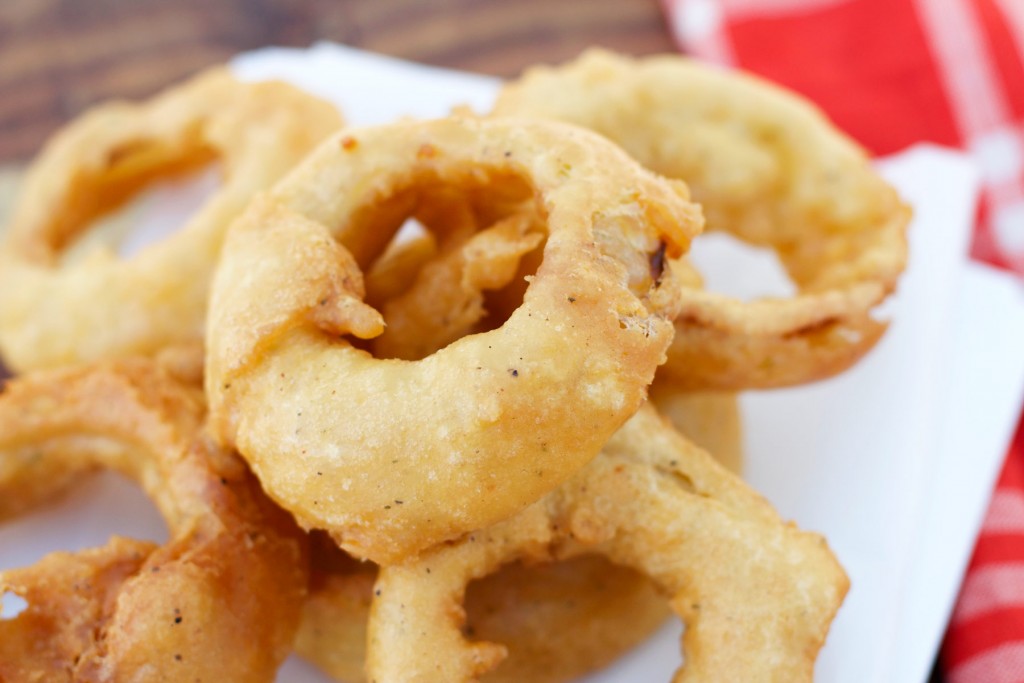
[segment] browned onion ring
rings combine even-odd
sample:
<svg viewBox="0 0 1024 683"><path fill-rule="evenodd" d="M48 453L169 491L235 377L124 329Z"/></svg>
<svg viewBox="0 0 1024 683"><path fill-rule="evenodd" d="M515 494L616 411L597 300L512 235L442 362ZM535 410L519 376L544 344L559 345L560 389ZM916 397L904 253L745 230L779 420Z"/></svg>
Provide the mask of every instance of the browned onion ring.
<svg viewBox="0 0 1024 683"><path fill-rule="evenodd" d="M786 386L831 376L849 367L873 347L887 326L871 313L894 289L907 260L906 230L911 212L891 187L873 171L865 152L807 100L752 76L715 68L676 55L634 59L592 49L573 62L559 67L534 67L501 91L493 115L557 119L582 125L609 137L651 170L686 181L706 212L708 230L726 230L748 243L773 249L799 291L793 298L762 298L747 302L697 288L686 288L667 365L658 373L682 389L734 390Z"/></svg>
<svg viewBox="0 0 1024 683"><path fill-rule="evenodd" d="M469 641L461 630L464 613L461 606L466 585L515 560L542 561L596 552L648 575L669 598L672 609L686 624L682 644L684 664L673 680L677 681L811 682L815 659L848 586L848 580L822 538L782 522L768 503L673 430L652 409L643 408L612 439L601 454L571 480L513 518L440 545L404 563L381 568L371 612L367 661L369 678L377 683L471 682L497 665L505 654L501 644Z"/></svg>
<svg viewBox="0 0 1024 683"><path fill-rule="evenodd" d="M105 367L38 374L11 381L0 399L0 499L4 516L16 513L66 487L68 479L98 468L110 468L135 479L158 506L170 529L171 540L164 546L114 537L105 547L78 553L52 553L32 567L0 572L0 597L7 591L23 597L29 605L15 618L0 620L0 681L216 680L269 682L290 650L298 624L308 576L305 541L291 520L265 498L241 461L202 436L203 403L197 390L182 385L148 360Z"/></svg>
<svg viewBox="0 0 1024 683"><path fill-rule="evenodd" d="M344 131L326 143L262 200L254 203L230 231L213 287L207 341L207 388L215 433L244 454L267 491L308 528L326 528L351 554L380 562L397 561L434 543L507 517L570 477L638 407L669 342L678 290L671 272L660 267L663 254L679 255L701 223L684 187L649 174L610 143L585 130L549 122L449 119ZM518 309L496 330L464 337L418 361L378 359L352 345L343 335L369 339L382 332L381 315L362 301L361 270L383 250L408 214L439 189L458 188L470 196L532 200L548 226L542 262Z"/></svg>
<svg viewBox="0 0 1024 683"><path fill-rule="evenodd" d="M282 82L241 83L225 69L213 69L140 104L110 103L94 108L59 131L29 168L0 250L0 352L11 369L17 372L141 354L150 355L165 347L202 340L209 283L226 228L254 194L278 180L313 147L342 123L332 105ZM63 254L91 220L114 209L156 179L176 176L219 161L222 186L172 235L123 260L109 250L96 251L78 262L62 263Z"/></svg>

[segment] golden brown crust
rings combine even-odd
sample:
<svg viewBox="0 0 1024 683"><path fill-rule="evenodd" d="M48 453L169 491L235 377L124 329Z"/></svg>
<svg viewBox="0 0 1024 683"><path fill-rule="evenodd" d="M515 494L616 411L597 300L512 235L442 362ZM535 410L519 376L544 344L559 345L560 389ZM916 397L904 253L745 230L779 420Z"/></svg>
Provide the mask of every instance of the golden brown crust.
<svg viewBox="0 0 1024 683"><path fill-rule="evenodd" d="M679 388L733 390L791 385L830 376L847 368L872 347L886 327L869 313L892 292L906 262L906 229L910 213L891 187L872 171L865 153L808 102L760 79L706 67L680 56L662 56L636 60L593 49L562 68L536 67L501 91L493 114L560 119L588 127L612 139L647 167L666 176L685 180L706 212L708 230L725 230L751 244L774 249L800 292L796 297L743 302L713 293L686 288L665 373Z"/></svg>
<svg viewBox="0 0 1024 683"><path fill-rule="evenodd" d="M15 618L0 620L0 680L89 680L93 681L192 680L272 681L293 640L308 579L304 539L291 520L267 500L241 461L200 436L204 405L198 388L182 385L151 361L133 361L98 368L42 373L10 381L0 401L0 500L10 501L3 513L12 514L55 493L68 480L59 478L56 488L38 477L62 470L77 476L97 468L113 469L136 480L154 501L167 522L172 540L162 546L116 538L102 548L75 554L55 552L30 568L0 572L0 589L25 597L29 606Z"/></svg>
<svg viewBox="0 0 1024 683"><path fill-rule="evenodd" d="M214 433L245 455L269 494L293 512L304 527L329 529L346 551L377 561L396 561L432 544L507 517L571 476L639 405L673 332L670 321L678 292L671 272L652 265L665 253L679 255L701 223L683 188L648 173L593 133L555 123L450 119L341 131L232 226L214 283L207 340L207 384ZM546 220L545 256L520 305L498 330L461 339L415 362L376 359L352 346L341 335L372 338L382 331L383 319L363 302L361 274L417 205L417 191L431 194L439 186L516 204L530 197Z"/></svg>
<svg viewBox="0 0 1024 683"><path fill-rule="evenodd" d="M765 501L669 427L653 410L643 409L614 436L600 456L559 489L512 519L437 547L404 564L382 568L375 590L379 592L371 609L367 662L370 678L380 683L433 681L472 682L501 662L506 649L498 644L464 639L460 606L467 582L486 576L505 563L519 559L538 561L596 552L647 574L669 597L672 608L687 624L682 644L685 664L675 678L676 682L715 680L792 682L812 680L814 661L849 582L822 538L783 523Z"/></svg>
<svg viewBox="0 0 1024 683"><path fill-rule="evenodd" d="M333 106L281 82L249 84L239 82L224 69L213 69L142 104L110 103L91 110L55 136L29 169L0 253L0 350L10 368L19 371L155 352L164 346L201 340L209 281L227 225L257 191L268 187L342 122ZM219 161L223 185L176 234L124 260L107 251L93 253L78 263L60 264L60 255L91 220L115 208L153 180L188 172Z"/></svg>
<svg viewBox="0 0 1024 683"><path fill-rule="evenodd" d="M575 678L604 666L649 636L670 614L665 602L646 577L628 568L617 566L598 556L583 556L565 561L534 566L511 564L469 586L465 606L467 617L464 631L473 637L505 643L510 657L483 679L487 683L554 683ZM295 646L297 653L340 682L361 683L366 680L364 667L367 625L377 571L375 564L355 562L338 550L314 543L312 583Z"/></svg>

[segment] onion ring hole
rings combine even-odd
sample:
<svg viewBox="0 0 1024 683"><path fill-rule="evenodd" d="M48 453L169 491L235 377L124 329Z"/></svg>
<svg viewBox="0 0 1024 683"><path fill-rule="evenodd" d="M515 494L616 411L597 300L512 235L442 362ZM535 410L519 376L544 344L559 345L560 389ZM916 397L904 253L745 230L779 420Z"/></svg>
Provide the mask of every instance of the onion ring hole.
<svg viewBox="0 0 1024 683"><path fill-rule="evenodd" d="M124 142L108 151L104 166L83 177L62 198L63 206L50 211L51 220L36 233L34 246L47 252L51 258L77 259L98 243L110 245L111 240L118 249L131 239L132 221L152 196L158 196L163 188L173 189L175 185L187 185L183 181L190 176L202 176L201 171L213 164L218 158L215 149L199 140L193 140L179 148L169 148L158 140L143 138ZM184 210L181 215L186 219L193 212ZM204 192L204 198L213 192Z"/></svg>
<svg viewBox="0 0 1024 683"><path fill-rule="evenodd" d="M0 595L0 621L14 619L28 607L28 602L13 592L8 591Z"/></svg>
<svg viewBox="0 0 1024 683"><path fill-rule="evenodd" d="M0 343L6 364L17 373L134 356L151 356L164 349L197 342L202 338L209 284L227 227L256 194L269 188L342 122L333 106L282 82L240 83L225 69L213 69L141 103L113 103L93 108L57 133L28 168L0 247Z"/></svg>
<svg viewBox="0 0 1024 683"><path fill-rule="evenodd" d="M4 551L0 556L0 571L33 565L49 553L59 551L74 552L106 544L111 536L118 535L163 545L169 537L166 523L152 502L135 482L113 471L100 471L79 482L44 505L8 520L0 520L0 546ZM16 619L29 605L24 598L10 590L0 595L0 621Z"/></svg>
<svg viewBox="0 0 1024 683"><path fill-rule="evenodd" d="M348 341L379 359L420 360L466 335L486 332L500 327L522 303L526 287L542 261L546 233L542 209L532 201L533 190L519 177L504 175L500 177L474 178L470 184L457 186L434 179L416 179L410 189L402 190L355 218L371 225L377 241L355 255L365 277L366 302L381 312L387 326L382 336L365 341L348 335Z"/></svg>
<svg viewBox="0 0 1024 683"><path fill-rule="evenodd" d="M247 458L269 495L287 507L304 528L326 529L346 552L387 564L496 521L551 490L593 455L640 403L671 338L679 286L666 260L681 255L700 228L701 218L684 185L650 174L611 143L587 131L553 122L453 118L341 131L232 223L212 286L206 332L206 381L212 434ZM430 235L390 247L407 219L414 218ZM339 414L358 414L361 420L336 420ZM349 334L369 342L355 347Z"/></svg>
<svg viewBox="0 0 1024 683"><path fill-rule="evenodd" d="M194 161L166 169L143 186L133 188L134 192L120 198L120 203L108 207L71 229L61 244L56 245L61 266L66 266L85 260L96 250L109 250L123 259L132 257L148 245L161 241L181 228L216 192L223 181L223 168L211 150L204 150Z"/></svg>
<svg viewBox="0 0 1024 683"><path fill-rule="evenodd" d="M551 681L571 679L606 667L651 636L672 616L665 600L649 579L633 569L612 562L603 556L592 554L556 562L535 564L518 562L506 564L494 573L472 581L467 585L464 606L467 617L462 630L465 638L500 643L508 647L509 655L491 671L481 677L481 683L516 681ZM675 655L678 659L676 640L672 643ZM536 637L523 636L535 632Z"/></svg>
<svg viewBox="0 0 1024 683"><path fill-rule="evenodd" d="M687 257L701 274L706 290L744 301L751 301L765 297L787 298L795 296L798 291L773 249L747 243L728 233L717 231L706 233L692 243Z"/></svg>
<svg viewBox="0 0 1024 683"><path fill-rule="evenodd" d="M82 476L66 491L55 491L52 498L31 509L7 519L0 518L0 548L4 549L0 557L0 571L36 564L44 555L57 551L73 552L103 546L113 534L163 545L168 541L169 535L166 523L152 502L134 481L114 471L99 471Z"/></svg>

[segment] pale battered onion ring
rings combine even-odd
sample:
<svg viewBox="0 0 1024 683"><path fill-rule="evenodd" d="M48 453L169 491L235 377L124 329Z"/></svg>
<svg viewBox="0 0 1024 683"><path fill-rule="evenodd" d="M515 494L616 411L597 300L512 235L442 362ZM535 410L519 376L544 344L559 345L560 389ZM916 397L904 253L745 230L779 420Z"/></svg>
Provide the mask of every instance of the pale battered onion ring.
<svg viewBox="0 0 1024 683"><path fill-rule="evenodd" d="M700 211L687 201L686 186L651 175L598 135L559 123L454 118L345 131L330 140L233 224L213 284L207 338L206 382L214 434L243 453L268 492L308 528L324 528L352 555L386 563L507 517L556 487L596 454L607 439L638 407L669 342L678 287L663 258L679 256L700 226ZM363 303L361 270L379 254L420 200L439 188L463 188L467 195L533 198L546 222L545 257L520 306L499 329L462 338L418 361L380 360L352 346L342 335L369 339L382 332L381 314Z"/></svg>
<svg viewBox="0 0 1024 683"><path fill-rule="evenodd" d="M573 679L605 666L650 636L669 614L665 601L646 577L628 568L619 567L598 556L582 556L561 562L530 566L512 564L469 586L466 599L466 631L475 637L501 642L508 647L509 657L483 679L484 683L556 683ZM340 557L329 562L314 543L312 582L295 647L297 653L340 682L364 683L367 626L377 566Z"/></svg>
<svg viewBox="0 0 1024 683"><path fill-rule="evenodd" d="M735 474L741 474L743 461L743 437L739 404L735 392L717 391L693 391L679 388L672 380L658 374L649 390L649 397L659 410L686 437L708 452ZM517 293L520 278L512 277L501 279L494 276L513 266L508 262L511 255L521 260L520 271L532 272L527 262L534 252L522 256L514 251L515 242L508 238L504 243L497 240L500 235L493 235L491 242L498 242L498 248L480 252L482 256L473 261L474 271L490 273L493 285L507 284L486 302L498 314L504 313L510 300L521 300L521 293ZM447 291L452 290L468 298L472 295L483 296L482 288L471 286L479 281L472 273L449 267L431 268L425 265L413 284L406 289L402 297L409 300L432 300L425 294L436 290L446 284L428 276L438 272L449 280L455 280L461 287L448 283ZM409 347L399 347L393 355L401 358L418 357L413 354L422 345L420 340L434 338L439 334L431 326L437 327L437 322L423 318L420 325L405 336ZM703 286L698 272L677 260L672 264L685 286ZM478 322L478 317L465 315L462 319L468 333ZM464 310L483 314L483 309L466 306ZM522 220L527 217L519 213L515 218ZM416 291L424 284L426 292Z"/></svg>
<svg viewBox="0 0 1024 683"><path fill-rule="evenodd" d="M17 512L64 487L66 480L43 482L39 478L61 465L77 475L99 468L111 468L136 480L157 505L168 525L171 539L165 546L115 537L103 548L76 553L52 553L32 567L0 572L0 591L22 596L29 605L16 617L0 620L0 681L59 680L121 681L138 680L271 681L293 642L308 581L306 540L288 516L270 503L238 457L217 448L200 434L204 409L200 391L179 384L149 360L99 368L41 373L11 381L0 399L0 501L18 495L19 504L5 506L5 513ZM28 496L19 495L22 487L34 488Z"/></svg>
<svg viewBox="0 0 1024 683"><path fill-rule="evenodd" d="M112 103L97 107L76 120L54 137L29 169L0 253L0 352L12 370L20 371L154 352L165 346L202 339L209 282L227 226L256 192L272 185L318 143L341 125L341 118L331 105L282 82L241 83L224 70L216 68L141 104ZM223 185L177 233L123 260L108 250L95 252L80 262L60 265L60 256L91 220L119 205L156 178L176 175L219 161Z"/></svg>
<svg viewBox="0 0 1024 683"><path fill-rule="evenodd" d="M650 407L644 407L617 433L599 456L559 489L513 518L439 546L403 564L381 569L371 610L367 662L369 678L377 683L422 683L442 680L452 683L474 681L501 661L505 650L500 644L467 641L462 631L464 587L509 562L560 559L584 553L602 553L614 562L646 573L669 598L672 609L686 624L682 644L684 663L674 681L811 682L815 659L848 586L848 580L822 538L782 522L768 503L672 429Z"/></svg>
<svg viewBox="0 0 1024 683"><path fill-rule="evenodd" d="M515 283L517 271L527 250L532 249L538 241L525 239L539 234L528 230L537 218L521 211L451 246L445 253L439 253L427 236L413 240L387 252L388 256L378 274L377 290L394 292L396 299L380 298L388 326L383 334L373 340L373 351L379 356L408 359L422 358L451 341L475 330L488 313L484 308L484 292L492 290L504 291ZM681 390L669 379L657 376L649 391L649 398L680 432L737 475L742 474L743 440L738 396L733 392ZM690 286L702 286L697 271L681 270L680 274Z"/></svg>
<svg viewBox="0 0 1024 683"><path fill-rule="evenodd" d="M612 139L647 167L666 176L684 179L706 212L708 230L725 230L751 244L774 249L800 293L792 299L762 298L748 303L710 292L687 288L667 364L658 374L673 377L681 388L737 389L791 385L834 375L853 364L874 345L887 326L871 317L871 310L892 292L907 260L905 232L910 213L892 188L872 170L863 149L835 128L809 101L754 77L704 66L682 57L664 56L636 60L593 49L574 62L558 68L534 67L501 91L493 115L552 118L586 126Z"/></svg>

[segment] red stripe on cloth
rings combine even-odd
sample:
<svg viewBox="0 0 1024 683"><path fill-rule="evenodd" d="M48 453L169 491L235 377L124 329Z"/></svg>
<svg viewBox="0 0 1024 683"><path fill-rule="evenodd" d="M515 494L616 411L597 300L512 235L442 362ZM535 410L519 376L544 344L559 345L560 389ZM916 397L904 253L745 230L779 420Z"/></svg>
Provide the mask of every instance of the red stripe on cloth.
<svg viewBox="0 0 1024 683"><path fill-rule="evenodd" d="M979 200L978 214L970 248L970 257L975 259L1006 270L1014 270L1009 260L1003 254L999 244L993 232L991 210L991 200L983 193Z"/></svg>
<svg viewBox="0 0 1024 683"><path fill-rule="evenodd" d="M1019 41L1011 31L1009 17L995 0L975 0L979 18L982 24L993 59L1004 87L1004 93L1010 105L1013 119L1018 120L1024 119L1024 87L1013 87L1013 84L1024 84L1024 35ZM1022 3L1022 0L1002 0L1003 5L1008 9L1011 2ZM1024 13L1024 9L1017 8L1017 11Z"/></svg>
<svg viewBox="0 0 1024 683"><path fill-rule="evenodd" d="M992 532L983 531L977 541L971 564L968 573L990 564L1010 562L1024 562L1024 533L1008 533L1001 531ZM1008 488L998 490L1007 491L1020 491L1020 489Z"/></svg>
<svg viewBox="0 0 1024 683"><path fill-rule="evenodd" d="M1024 642L1012 641L1001 643L959 664L948 673L947 679L948 683L1024 683Z"/></svg>
<svg viewBox="0 0 1024 683"><path fill-rule="evenodd" d="M997 490L992 498L987 515L984 521L986 533L990 536L999 537L1006 535L1010 537L1019 536L1024 538L1024 491L1016 488L1008 487Z"/></svg>
<svg viewBox="0 0 1024 683"><path fill-rule="evenodd" d="M990 572L986 582L984 573L1007 562L1020 562L1023 556L1024 534L1005 533L1005 524L999 521L1001 517L992 509L998 502L1002 493L1012 496L1024 496L1024 417L1019 423L996 486L996 494L990 507L967 572L967 578L963 584L954 618L944 644L942 658L947 674L948 683L991 683L1007 679L978 677L982 675L997 675L992 673L996 660L985 659L974 667L968 666L973 658L985 657L987 652L1005 643L1019 641L1024 644L1024 605L999 607L976 618L964 617L964 612L971 613L980 604L993 602L990 597L994 594L1013 595L1017 586L1001 587L990 582L998 577L998 572ZM972 582L972 577L980 574L984 577L981 582ZM1013 668L1008 661L1006 672L1013 676Z"/></svg>
<svg viewBox="0 0 1024 683"><path fill-rule="evenodd" d="M1024 418L1018 424L1008 452L1008 459L1002 470L996 488L1011 487L1024 489Z"/></svg>
<svg viewBox="0 0 1024 683"><path fill-rule="evenodd" d="M991 562L976 568L969 573L963 585L961 597L957 605L951 622L958 627L969 628L974 622L1000 612L1011 610L1024 609L1024 561L1019 560L1010 562Z"/></svg>
<svg viewBox="0 0 1024 683"><path fill-rule="evenodd" d="M962 624L964 637L956 639L955 643L947 643L942 655L946 671L950 672L980 654L1009 640L1005 624L1024 620L1024 605L1022 605L985 614Z"/></svg>
<svg viewBox="0 0 1024 683"><path fill-rule="evenodd" d="M956 147L961 141L919 19L910 2L885 0L857 0L788 17L759 18L727 24L738 65L798 91L819 104L840 128L848 132L875 154L887 154L923 140Z"/></svg>

